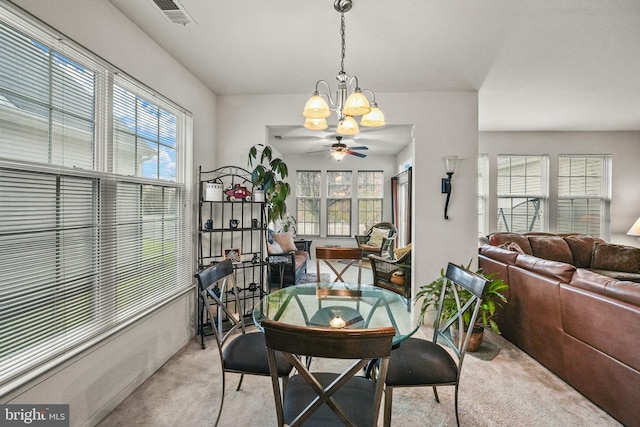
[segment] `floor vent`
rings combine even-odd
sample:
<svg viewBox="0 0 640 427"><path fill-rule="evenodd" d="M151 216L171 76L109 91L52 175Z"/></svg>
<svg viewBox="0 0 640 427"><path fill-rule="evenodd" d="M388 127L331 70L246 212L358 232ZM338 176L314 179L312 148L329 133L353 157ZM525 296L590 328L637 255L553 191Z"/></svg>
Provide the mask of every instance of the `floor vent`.
<svg viewBox="0 0 640 427"><path fill-rule="evenodd" d="M154 4L158 7L163 14L171 23L185 25L195 23L193 19L187 12L185 8L176 0L152 0Z"/></svg>

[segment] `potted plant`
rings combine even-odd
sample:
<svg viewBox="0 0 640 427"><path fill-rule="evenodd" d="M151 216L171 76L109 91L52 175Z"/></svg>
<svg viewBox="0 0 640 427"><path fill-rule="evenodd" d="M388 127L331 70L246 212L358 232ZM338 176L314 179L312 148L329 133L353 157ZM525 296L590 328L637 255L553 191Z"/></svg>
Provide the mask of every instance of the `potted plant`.
<svg viewBox="0 0 640 427"><path fill-rule="evenodd" d="M286 214L276 221L276 232L289 232L295 237L297 233L297 222L295 217L291 213L287 211Z"/></svg>
<svg viewBox="0 0 640 427"><path fill-rule="evenodd" d="M484 274L481 268L474 272L490 282L482 298L478 315L475 323L472 327L472 336L467 351L476 351L481 344L484 328L488 326L497 334L501 333L498 325L495 321L496 311L507 299L503 292L508 289L508 285L501 279L494 278L495 273ZM421 286L416 296L416 301L422 299L420 316L422 320L429 309L437 309L442 289L446 279L445 270L441 269L440 276L429 284ZM444 298L442 314L440 321L445 322L451 318L454 313L458 311L458 306L452 291L448 288ZM458 294L461 306L465 304L471 297L471 293L462 288L458 288ZM467 311L463 316L465 332L468 332L471 312ZM459 265L465 269L470 270L471 261L467 266Z"/></svg>
<svg viewBox="0 0 640 427"><path fill-rule="evenodd" d="M288 168L286 164L282 159L273 157L273 150L269 145L257 144L250 148L248 156L248 165L253 167L253 161L258 159L258 152L259 148L261 151L258 163L252 171L251 178L254 189L263 189L267 206L268 218L269 222L274 222L283 217L287 211L285 201L290 192L290 185L282 180L288 176Z"/></svg>

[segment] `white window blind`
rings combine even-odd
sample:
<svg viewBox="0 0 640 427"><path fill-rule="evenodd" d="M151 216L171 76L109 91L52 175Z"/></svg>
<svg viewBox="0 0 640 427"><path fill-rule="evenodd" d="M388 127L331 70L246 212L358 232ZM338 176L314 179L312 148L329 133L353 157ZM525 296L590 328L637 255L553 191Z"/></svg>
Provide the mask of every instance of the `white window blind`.
<svg viewBox="0 0 640 427"><path fill-rule="evenodd" d="M383 171L358 171L358 229L357 234L362 235L374 225L378 223L382 222L384 175Z"/></svg>
<svg viewBox="0 0 640 427"><path fill-rule="evenodd" d="M0 395L41 371L63 361L90 344L109 335L192 287L191 200L191 118L188 113L111 67L49 29L38 27L0 6L0 140L0 325Z"/></svg>
<svg viewBox="0 0 640 427"><path fill-rule="evenodd" d="M321 184L321 171L297 171L296 201L297 231L299 235L320 235L320 210L321 196L320 192Z"/></svg>
<svg viewBox="0 0 640 427"><path fill-rule="evenodd" d="M610 156L560 155L558 159L558 200L557 231L565 233L576 232L592 235L598 237L608 238L604 230L608 230L604 223L608 217L610 194Z"/></svg>
<svg viewBox="0 0 640 427"><path fill-rule="evenodd" d="M498 210L497 227L498 231L527 232L544 230L544 217L548 187L548 156L518 156L498 155L497 160L497 184Z"/></svg>
<svg viewBox="0 0 640 427"><path fill-rule="evenodd" d="M351 236L351 199L352 173L349 171L327 171L327 236Z"/></svg>

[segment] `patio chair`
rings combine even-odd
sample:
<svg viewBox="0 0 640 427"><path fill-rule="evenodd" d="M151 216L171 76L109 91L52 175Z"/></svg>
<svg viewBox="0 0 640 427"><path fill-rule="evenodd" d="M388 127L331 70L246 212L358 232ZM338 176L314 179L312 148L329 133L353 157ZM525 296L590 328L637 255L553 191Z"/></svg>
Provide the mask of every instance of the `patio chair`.
<svg viewBox="0 0 640 427"><path fill-rule="evenodd" d="M363 250L363 256L367 256L371 254L393 258L393 254L394 242L397 234L397 230L395 226L388 222L382 222L374 225L363 235L355 235L357 246Z"/></svg>

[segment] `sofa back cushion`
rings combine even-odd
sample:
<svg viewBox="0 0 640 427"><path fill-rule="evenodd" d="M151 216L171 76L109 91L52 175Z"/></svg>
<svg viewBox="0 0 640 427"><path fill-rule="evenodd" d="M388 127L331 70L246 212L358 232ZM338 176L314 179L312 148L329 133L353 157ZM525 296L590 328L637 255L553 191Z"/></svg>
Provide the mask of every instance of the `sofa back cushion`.
<svg viewBox="0 0 640 427"><path fill-rule="evenodd" d="M519 255L516 259L515 265L524 269L532 271L541 275L546 276L565 283L569 283L576 269L573 265L566 263L542 259L538 257L527 255Z"/></svg>
<svg viewBox="0 0 640 427"><path fill-rule="evenodd" d="M573 259L573 265L579 268L587 268L591 266L593 248L595 242L604 243L604 240L588 235L571 235L569 236L565 236L564 239L568 245L571 251Z"/></svg>
<svg viewBox="0 0 640 427"><path fill-rule="evenodd" d="M571 250L567 243L562 237L556 236L529 236L528 239L534 256L548 260L556 261L571 264L573 263L573 258Z"/></svg>
<svg viewBox="0 0 640 427"><path fill-rule="evenodd" d="M591 264L591 268L595 269L620 271L624 272L635 273L639 273L640 257L640 249L628 246L605 243L595 242L593 252Z"/></svg>
<svg viewBox="0 0 640 427"><path fill-rule="evenodd" d="M511 265L515 264L516 259L518 255L518 252L508 250L498 246L485 245L480 248L481 254L487 257L505 264Z"/></svg>
<svg viewBox="0 0 640 427"><path fill-rule="evenodd" d="M532 255L532 250L529 241L526 236L520 234L514 233L498 232L500 233L494 233L489 236L490 245L499 246L506 243L515 242L522 250L525 254Z"/></svg>

